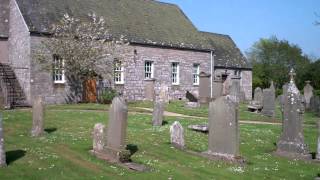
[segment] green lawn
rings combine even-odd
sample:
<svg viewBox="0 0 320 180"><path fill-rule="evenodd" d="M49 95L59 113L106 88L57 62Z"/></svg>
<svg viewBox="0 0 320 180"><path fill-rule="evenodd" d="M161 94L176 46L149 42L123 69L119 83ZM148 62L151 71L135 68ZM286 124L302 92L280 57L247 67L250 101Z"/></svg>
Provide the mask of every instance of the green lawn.
<svg viewBox="0 0 320 180"><path fill-rule="evenodd" d="M82 104L76 105L49 106L46 115L46 127L49 133L41 138L31 138L29 134L31 126L31 110L4 111L5 142L9 167L0 170L0 179L130 179L257 179L312 179L320 173L320 164L276 157L271 154L275 149L275 143L280 134L281 126L271 125L255 125L241 124L240 129L241 138L240 151L248 163L243 167L222 162L211 161L201 157L194 156L171 147L169 140L169 127L175 120L179 120L185 128L185 138L188 149L199 152L206 151L208 135L188 130L187 126L191 124L201 124L206 123L206 119L166 118L167 124L155 132L151 125L151 116L142 114L130 114L128 121L128 144L136 144L140 150L131 158L136 162L143 164L149 167L151 171L142 173L130 171L97 159L88 153L92 146L91 132L95 123L108 123L108 118L105 105ZM305 126L305 138L310 147L311 152L316 152L317 128L313 125L318 118L307 112L306 121L311 126ZM245 114L247 118L257 120L258 116L251 114ZM130 104L130 110L135 110L136 104ZM205 113L207 108L193 110ZM178 107L178 102L168 106L169 110L174 105Z"/></svg>

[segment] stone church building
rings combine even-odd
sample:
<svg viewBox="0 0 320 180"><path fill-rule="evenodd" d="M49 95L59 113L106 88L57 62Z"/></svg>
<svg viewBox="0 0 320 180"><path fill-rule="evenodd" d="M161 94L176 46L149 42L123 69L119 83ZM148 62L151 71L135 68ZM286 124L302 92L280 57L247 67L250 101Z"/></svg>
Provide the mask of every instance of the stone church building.
<svg viewBox="0 0 320 180"><path fill-rule="evenodd" d="M124 35L129 42L129 50L122 65L114 68L115 75L112 86L120 92L129 100L145 100L150 98L150 92L146 92L151 87L158 93L161 86L167 86L170 100L185 99L186 91L199 95L199 73L212 74L214 78L222 74L226 74L240 76L241 90L247 100L251 100L252 92L252 68L231 38L227 35L199 31L177 5L151 0L0 0L0 87L8 103L15 106L24 105L30 105L34 96L41 95L45 97L45 101L50 104L75 102L82 100L74 96L73 90L63 74L63 67L54 67L55 71L51 73L39 70L34 52L41 44L42 40L48 38L48 30L51 25L59 21L65 13L75 17L80 17L94 12L99 16L103 16L110 32L114 36ZM52 54L52 61L56 60Z"/></svg>

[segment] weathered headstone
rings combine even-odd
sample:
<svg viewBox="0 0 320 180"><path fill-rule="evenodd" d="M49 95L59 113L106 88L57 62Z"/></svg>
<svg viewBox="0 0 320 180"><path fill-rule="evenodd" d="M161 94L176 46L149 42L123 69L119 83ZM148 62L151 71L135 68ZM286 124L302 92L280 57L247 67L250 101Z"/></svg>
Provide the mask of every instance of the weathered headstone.
<svg viewBox="0 0 320 180"><path fill-rule="evenodd" d="M241 97L240 91L241 93L240 88L240 79L242 78L238 77L232 77L231 79L231 83L230 94L229 94L231 98L233 98L234 101L238 103L240 103L240 95Z"/></svg>
<svg viewBox="0 0 320 180"><path fill-rule="evenodd" d="M317 152L316 159L319 160L320 160L320 122L319 120L317 124L318 132L317 147Z"/></svg>
<svg viewBox="0 0 320 180"><path fill-rule="evenodd" d="M168 86L164 85L161 85L159 95L160 96L156 97L156 101L159 100L164 102L167 103L169 102L169 90Z"/></svg>
<svg viewBox="0 0 320 180"><path fill-rule="evenodd" d="M222 95L225 96L230 94L230 91L232 84L231 76L230 78L228 75L223 83L223 86Z"/></svg>
<svg viewBox="0 0 320 180"><path fill-rule="evenodd" d="M238 110L237 103L234 102L230 96L223 96L210 103L209 108L209 141L208 150L206 153L210 155L223 157L228 159L232 159L239 156L239 138L238 115Z"/></svg>
<svg viewBox="0 0 320 180"><path fill-rule="evenodd" d="M0 167L5 167L7 165L6 162L6 157L4 143L4 138L3 121L2 112L4 108L4 97L0 96Z"/></svg>
<svg viewBox="0 0 320 180"><path fill-rule="evenodd" d="M299 91L294 82L294 77L295 73L292 69L290 72L290 83L288 84L286 94L284 94L283 117L283 122L282 133L279 140L277 144L277 154L290 157L299 158L297 157L304 158L308 158L310 157L307 145L304 143L303 126L303 121L304 107L302 97Z"/></svg>
<svg viewBox="0 0 320 180"><path fill-rule="evenodd" d="M313 95L313 88L310 84L311 81L306 81L306 84L304 88L304 95L306 107L307 110L311 109L310 108L310 100Z"/></svg>
<svg viewBox="0 0 320 180"><path fill-rule="evenodd" d="M93 132L93 151L96 152L101 152L103 151L106 144L106 139L107 135L105 125L104 125L100 123L96 124L95 124Z"/></svg>
<svg viewBox="0 0 320 180"><path fill-rule="evenodd" d="M211 75L209 74L207 74L203 72L202 71L199 75L199 102L201 105L205 105L209 103L210 99L210 79Z"/></svg>
<svg viewBox="0 0 320 180"><path fill-rule="evenodd" d="M120 162L118 161L122 162L129 161L130 157L130 153L126 149L126 134L127 126L128 108L125 99L122 97L115 97L112 102L112 104L109 111L109 118L107 134L107 144L105 148L105 151L110 158L115 161Z"/></svg>
<svg viewBox="0 0 320 180"><path fill-rule="evenodd" d="M315 96L314 99L314 100L313 104L314 102L313 106L312 111L316 113L317 112L320 105L320 97L319 96Z"/></svg>
<svg viewBox="0 0 320 180"><path fill-rule="evenodd" d="M261 105L262 107L263 99L263 93L261 88L259 87L257 87L254 92L254 100L256 103Z"/></svg>
<svg viewBox="0 0 320 180"><path fill-rule="evenodd" d="M188 91L186 93L186 99L190 102L198 102L198 100L193 94Z"/></svg>
<svg viewBox="0 0 320 180"><path fill-rule="evenodd" d="M264 89L263 92L263 108L261 112L262 114L270 117L274 117L275 115L275 91L274 91L271 89Z"/></svg>
<svg viewBox="0 0 320 180"><path fill-rule="evenodd" d="M32 109L33 113L33 124L31 132L31 135L34 137L38 137L44 134L44 121L45 105L43 99L44 98L40 96L36 96L33 101L33 105Z"/></svg>
<svg viewBox="0 0 320 180"><path fill-rule="evenodd" d="M165 106L165 102L161 100L156 100L154 103L153 113L152 122L153 126L162 126L164 115Z"/></svg>
<svg viewBox="0 0 320 180"><path fill-rule="evenodd" d="M185 144L184 137L184 130L181 124L177 121L175 121L170 127L170 135L171 139L170 137L171 143L172 145L177 148L184 149Z"/></svg>
<svg viewBox="0 0 320 180"><path fill-rule="evenodd" d="M216 99L222 96L223 87L223 83L221 79L215 79L213 82L213 99Z"/></svg>

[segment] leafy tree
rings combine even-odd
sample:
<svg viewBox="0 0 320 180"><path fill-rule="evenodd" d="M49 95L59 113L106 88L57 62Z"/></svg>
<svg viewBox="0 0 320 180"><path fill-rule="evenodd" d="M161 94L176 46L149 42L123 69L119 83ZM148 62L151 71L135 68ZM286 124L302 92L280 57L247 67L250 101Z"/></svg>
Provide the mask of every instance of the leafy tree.
<svg viewBox="0 0 320 180"><path fill-rule="evenodd" d="M309 77L305 75L309 66L310 62L309 58L303 54L301 48L296 45L292 44L285 40L279 40L274 36L267 39L261 39L253 45L251 49L247 53L248 60L252 63L253 67L253 84L254 88L258 86L265 88L268 87L271 80L274 81L277 88L281 89L282 85L288 82L288 74L290 69L293 68L295 69L297 74L296 81L298 87L302 88L306 79L307 81Z"/></svg>

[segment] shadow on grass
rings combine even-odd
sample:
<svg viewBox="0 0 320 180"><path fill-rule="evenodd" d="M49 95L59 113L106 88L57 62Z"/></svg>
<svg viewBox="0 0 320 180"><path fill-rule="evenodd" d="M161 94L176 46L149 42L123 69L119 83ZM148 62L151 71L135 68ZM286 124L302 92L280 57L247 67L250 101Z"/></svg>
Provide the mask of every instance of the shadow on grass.
<svg viewBox="0 0 320 180"><path fill-rule="evenodd" d="M128 150L129 150L131 155L132 155L138 151L139 150L137 145L133 144L128 144L126 148Z"/></svg>
<svg viewBox="0 0 320 180"><path fill-rule="evenodd" d="M162 125L165 125L169 123L169 122L164 120L162 123Z"/></svg>
<svg viewBox="0 0 320 180"><path fill-rule="evenodd" d="M27 151L21 150L12 150L14 151L10 151L6 152L6 161L7 165L9 165L15 161L25 156L26 152Z"/></svg>
<svg viewBox="0 0 320 180"><path fill-rule="evenodd" d="M47 128L43 130L49 134L53 133L53 132L57 131L57 128Z"/></svg>

